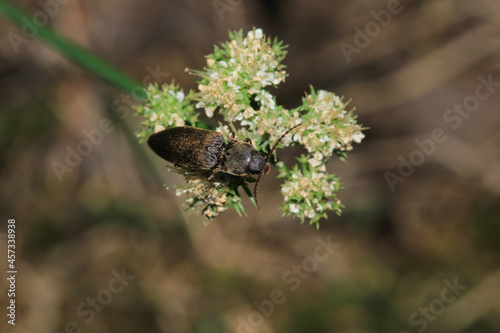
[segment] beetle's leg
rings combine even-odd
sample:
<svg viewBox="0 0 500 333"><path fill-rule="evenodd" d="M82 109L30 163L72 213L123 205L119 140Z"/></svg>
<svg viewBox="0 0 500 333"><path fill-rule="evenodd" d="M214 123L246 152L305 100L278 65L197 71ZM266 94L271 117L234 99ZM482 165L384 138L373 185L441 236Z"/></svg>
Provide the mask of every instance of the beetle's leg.
<svg viewBox="0 0 500 333"><path fill-rule="evenodd" d="M216 168L207 179L209 181L211 181L215 176L218 172L218 171Z"/></svg>
<svg viewBox="0 0 500 333"><path fill-rule="evenodd" d="M245 143L249 143L249 144L253 145L253 144L251 139L247 137L244 141Z"/></svg>
<svg viewBox="0 0 500 333"><path fill-rule="evenodd" d="M207 179L209 181L213 180L217 173L221 170L220 167L217 167L213 169L211 174L210 175Z"/></svg>

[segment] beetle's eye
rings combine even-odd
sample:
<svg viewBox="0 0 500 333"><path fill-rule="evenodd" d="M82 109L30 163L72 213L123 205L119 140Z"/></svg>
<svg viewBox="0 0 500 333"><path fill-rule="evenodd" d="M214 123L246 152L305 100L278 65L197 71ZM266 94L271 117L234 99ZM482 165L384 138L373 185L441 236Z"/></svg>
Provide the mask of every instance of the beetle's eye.
<svg viewBox="0 0 500 333"><path fill-rule="evenodd" d="M265 156L260 153L257 153L252 155L249 165L249 169L250 173L257 174L261 172L265 166L266 162L265 161Z"/></svg>

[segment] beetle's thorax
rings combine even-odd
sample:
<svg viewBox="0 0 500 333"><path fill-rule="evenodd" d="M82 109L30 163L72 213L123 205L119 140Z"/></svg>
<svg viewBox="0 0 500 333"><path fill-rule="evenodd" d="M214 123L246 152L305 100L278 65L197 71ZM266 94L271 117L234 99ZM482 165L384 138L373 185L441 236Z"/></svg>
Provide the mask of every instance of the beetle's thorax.
<svg viewBox="0 0 500 333"><path fill-rule="evenodd" d="M233 139L229 139L227 143L222 157L220 169L222 171L233 175L240 176L259 173L266 163L264 163L260 168L261 160L264 161L263 154L257 152L251 144ZM259 170L255 170L256 167L260 167Z"/></svg>

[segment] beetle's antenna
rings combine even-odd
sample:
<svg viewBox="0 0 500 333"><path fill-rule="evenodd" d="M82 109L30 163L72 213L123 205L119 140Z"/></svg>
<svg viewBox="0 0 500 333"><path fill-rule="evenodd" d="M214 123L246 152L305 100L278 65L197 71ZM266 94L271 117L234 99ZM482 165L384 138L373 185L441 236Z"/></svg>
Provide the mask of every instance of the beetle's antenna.
<svg viewBox="0 0 500 333"><path fill-rule="evenodd" d="M302 125L303 124L299 124L294 126L288 130L280 137L271 150L265 160L267 162L271 155L277 147L278 145L285 136L294 129Z"/></svg>
<svg viewBox="0 0 500 333"><path fill-rule="evenodd" d="M267 156L265 160L266 163L269 159L271 155L277 147L278 145L285 136L294 129L302 125L303 124L299 124L294 126L288 130L280 137L271 150ZM261 177L265 170L264 168L259 174L254 189L254 196L257 208L260 214L261 212L257 197L257 192L258 186L260 182Z"/></svg>
<svg viewBox="0 0 500 333"><path fill-rule="evenodd" d="M254 188L254 196L256 204L259 213L260 215L261 211L258 201L257 196L257 191L260 180L263 173L264 172L260 172L255 185Z"/></svg>

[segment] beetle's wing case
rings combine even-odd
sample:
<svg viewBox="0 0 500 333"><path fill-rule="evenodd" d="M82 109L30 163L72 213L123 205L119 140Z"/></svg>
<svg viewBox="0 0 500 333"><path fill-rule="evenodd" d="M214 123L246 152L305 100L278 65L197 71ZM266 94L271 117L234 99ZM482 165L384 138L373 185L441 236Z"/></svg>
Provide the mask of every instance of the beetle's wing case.
<svg viewBox="0 0 500 333"><path fill-rule="evenodd" d="M160 132L152 134L148 139L148 145L158 156L172 163L177 167L200 170L209 170L217 166L225 144L224 137L220 132L212 131L184 126L186 127L178 127L170 128Z"/></svg>

